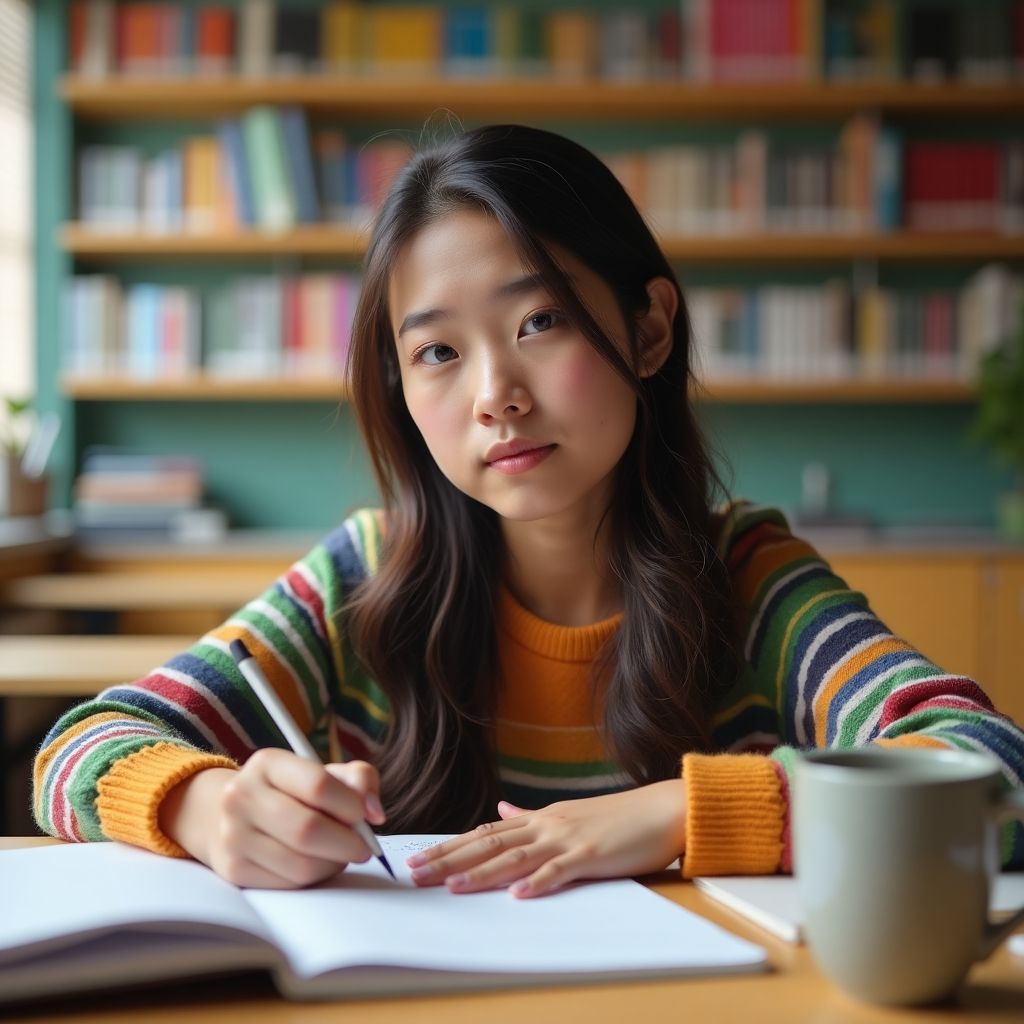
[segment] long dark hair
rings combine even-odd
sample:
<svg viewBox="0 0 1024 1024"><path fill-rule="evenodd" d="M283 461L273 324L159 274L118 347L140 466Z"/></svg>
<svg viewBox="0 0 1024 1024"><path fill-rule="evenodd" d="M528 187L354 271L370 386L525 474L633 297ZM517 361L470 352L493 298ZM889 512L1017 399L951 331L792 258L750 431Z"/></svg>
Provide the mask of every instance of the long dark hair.
<svg viewBox="0 0 1024 1024"><path fill-rule="evenodd" d="M397 254L423 226L466 206L489 214L505 230L531 271L541 274L566 316L636 392L639 410L633 436L616 471L610 516L610 568L624 592L624 619L601 658L606 684L595 694L608 753L638 785L677 776L682 753L710 747L710 708L714 691L730 682L736 666L736 638L728 576L715 551L711 506L720 485L687 398L691 377L689 319L675 275L640 214L610 170L584 147L553 133L512 124L472 129L414 156L392 186L372 229L350 351L351 397L383 497L388 526L380 570L355 591L344 610L355 652L390 700L392 716L379 761L389 828L399 831L460 831L494 817L498 783L491 735L497 690L494 596L502 556L497 514L456 489L438 469L405 405L388 309L389 273ZM631 329L631 358L624 358L593 317L550 252L552 242L571 252L609 284ZM655 277L669 278L680 295L672 348L659 373L640 376L635 320L650 307L645 284Z"/></svg>

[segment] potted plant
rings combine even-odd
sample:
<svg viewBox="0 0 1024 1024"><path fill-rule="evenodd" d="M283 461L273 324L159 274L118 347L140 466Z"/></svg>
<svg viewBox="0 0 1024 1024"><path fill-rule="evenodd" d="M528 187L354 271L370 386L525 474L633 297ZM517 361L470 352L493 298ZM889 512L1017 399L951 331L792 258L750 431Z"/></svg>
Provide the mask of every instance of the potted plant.
<svg viewBox="0 0 1024 1024"><path fill-rule="evenodd" d="M35 424L35 419L30 400L5 397L3 401L4 416L0 428L0 515L21 516L42 514L46 508L47 480L42 474L43 466L26 465L26 455ZM33 457L33 464L39 461Z"/></svg>
<svg viewBox="0 0 1024 1024"><path fill-rule="evenodd" d="M977 413L971 429L972 438L990 444L998 461L1011 468L1015 475L1015 487L997 497L997 523L1002 533L1011 539L1024 541L1024 305L1016 329L995 348L983 356L979 363Z"/></svg>

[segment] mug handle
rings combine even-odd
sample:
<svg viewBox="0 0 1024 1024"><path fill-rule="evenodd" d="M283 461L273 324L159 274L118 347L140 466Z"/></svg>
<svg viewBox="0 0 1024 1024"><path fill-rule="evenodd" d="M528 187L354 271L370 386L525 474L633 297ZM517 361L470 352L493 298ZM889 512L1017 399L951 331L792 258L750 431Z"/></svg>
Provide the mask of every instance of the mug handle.
<svg viewBox="0 0 1024 1024"><path fill-rule="evenodd" d="M1009 934L1024 922L1024 906L1006 920L998 923L989 920L986 925L979 959L986 959ZM993 814L1000 819L1013 817L1024 820L1024 789L1018 787L1002 793L994 800Z"/></svg>

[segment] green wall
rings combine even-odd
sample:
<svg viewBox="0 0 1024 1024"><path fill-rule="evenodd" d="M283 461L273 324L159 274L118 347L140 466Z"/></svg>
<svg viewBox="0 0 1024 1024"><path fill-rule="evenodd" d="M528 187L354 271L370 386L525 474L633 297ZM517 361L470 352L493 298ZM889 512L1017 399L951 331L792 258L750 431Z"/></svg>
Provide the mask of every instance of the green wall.
<svg viewBox="0 0 1024 1024"><path fill-rule="evenodd" d="M194 452L203 460L211 500L225 508L237 526L325 528L351 508L374 500L375 491L349 409L326 402L85 402L72 406L57 393L60 282L74 268L55 243L58 226L71 215L73 138L107 141L129 137L162 140L196 125L74 124L54 95L55 81L64 68L66 0L41 0L35 5L34 90L36 109L36 243L39 406L60 411L66 424L54 461L58 495L65 503L78 459L86 444L118 444L155 452ZM971 412L969 404L802 404L712 405L701 411L710 435L723 454L723 471L736 494L793 508L799 497L801 467L809 460L824 462L833 475L837 505L845 511L866 513L883 524L944 523L992 524L993 495L1009 484L1009 476L993 469L986 453L964 442ZM579 126L554 124L590 145L627 145L645 139L730 137L736 126ZM821 267L679 268L684 285L761 280L812 281L852 272L848 265ZM231 273L239 266L187 267L156 263L149 267L115 267L127 279L188 280ZM940 265L934 268L879 268L881 282L947 283L964 279L972 267ZM835 132L837 124L786 127L788 134ZM360 123L352 136L362 138L384 126ZM274 268L269 261L244 265L257 274ZM980 126L983 134L1001 131L1001 125ZM416 138L420 125L400 125ZM290 270L303 267L302 261L287 261Z"/></svg>

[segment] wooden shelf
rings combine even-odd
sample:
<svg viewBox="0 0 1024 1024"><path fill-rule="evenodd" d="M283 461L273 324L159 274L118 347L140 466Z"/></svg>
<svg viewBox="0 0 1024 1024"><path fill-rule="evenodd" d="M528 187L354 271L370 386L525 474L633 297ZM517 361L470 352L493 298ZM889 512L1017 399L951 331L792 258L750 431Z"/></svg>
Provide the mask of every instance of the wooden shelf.
<svg viewBox="0 0 1024 1024"><path fill-rule="evenodd" d="M1024 259L1024 235L912 233L884 234L818 234L699 237L665 235L660 240L668 257L675 261L733 263L772 261L802 262L868 260L929 262L934 261ZM60 245L68 254L97 261L132 259L156 260L232 258L305 257L360 259L365 251L366 233L356 228L330 225L311 225L276 233L251 230L229 232L162 235L158 234L102 232L76 223L65 225L60 234Z"/></svg>
<svg viewBox="0 0 1024 1024"><path fill-rule="evenodd" d="M302 104L310 113L420 118L451 110L459 117L498 119L570 118L593 120L720 120L724 118L837 118L868 108L904 115L1017 116L1024 105L1024 85L877 83L738 84L667 81L634 82L536 77L517 79L447 79L441 76L407 76L394 72L384 75L347 76L319 75L249 79L230 77L151 78L116 76L99 80L67 75L59 81L59 94L79 116L99 119L211 118L234 114L256 103Z"/></svg>
<svg viewBox="0 0 1024 1024"><path fill-rule="evenodd" d="M968 403L974 401L976 394L975 386L968 381L944 379L893 379L801 380L740 379L709 381L702 393L706 401L732 404L813 403Z"/></svg>
<svg viewBox="0 0 1024 1024"><path fill-rule="evenodd" d="M202 375L154 380L110 376L98 377L64 377L61 381L61 391L70 398L83 401L283 401L313 401L342 402L348 395L339 373L336 377L306 379L281 377L269 378L221 378Z"/></svg>
<svg viewBox="0 0 1024 1024"><path fill-rule="evenodd" d="M219 400L252 401L345 401L347 391L341 382L330 378L309 380L281 378L228 379L200 376L171 380L144 380L120 377L66 378L62 379L62 390L71 398L82 401L196 401ZM942 379L930 380L896 379L808 380L735 379L711 381L694 395L698 401L742 404L796 402L806 403L825 402L865 403L882 402L906 403L969 402L974 400L974 387L967 381Z"/></svg>
<svg viewBox="0 0 1024 1024"><path fill-rule="evenodd" d="M294 256L361 258L366 249L367 234L359 229L337 225L318 224L298 227L280 232L241 230L228 232L163 234L131 232L105 232L77 223L64 225L60 233L60 248L73 255L99 260L201 258Z"/></svg>

